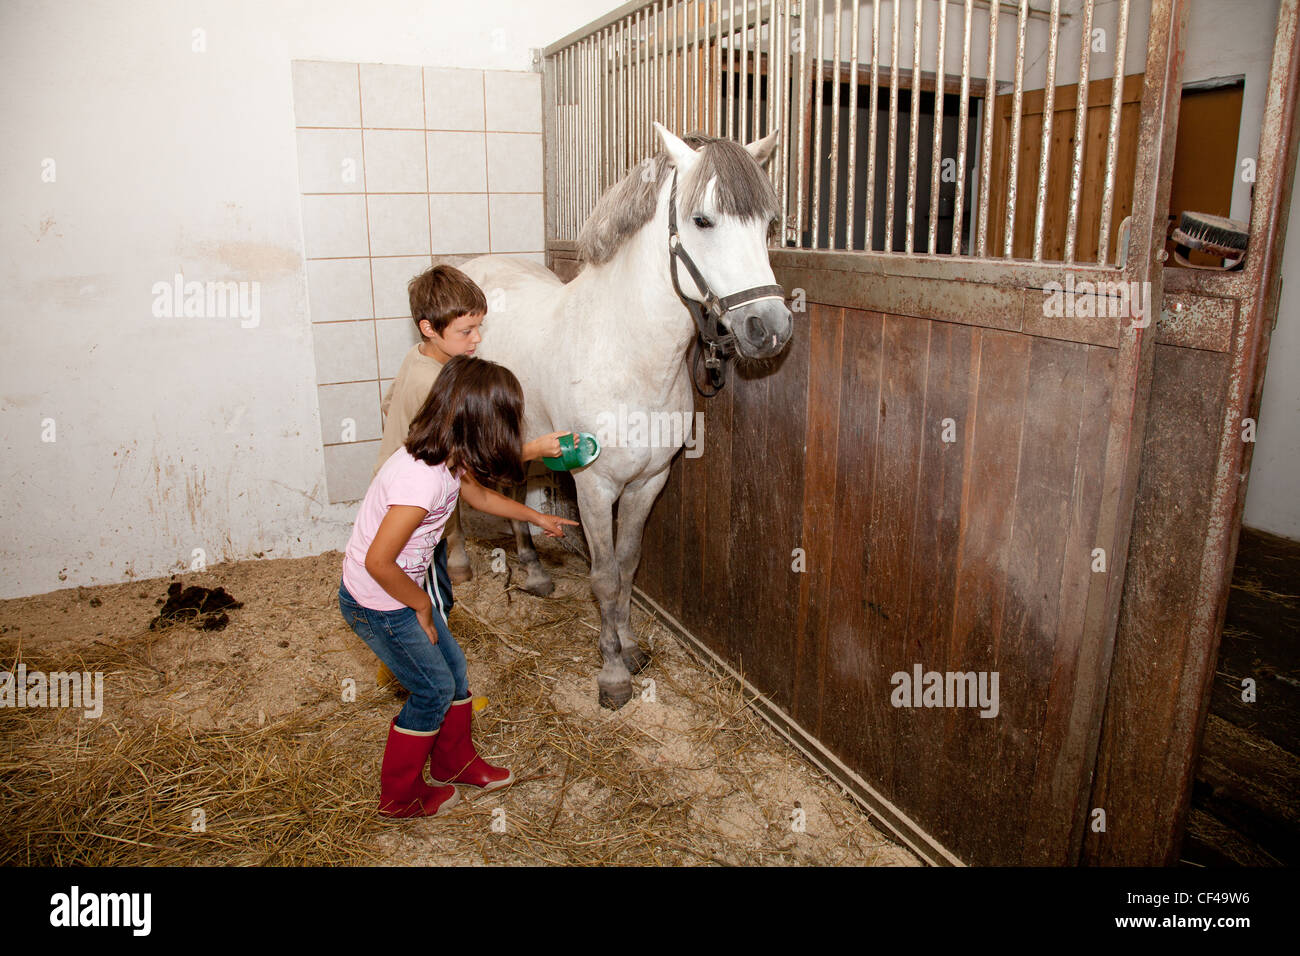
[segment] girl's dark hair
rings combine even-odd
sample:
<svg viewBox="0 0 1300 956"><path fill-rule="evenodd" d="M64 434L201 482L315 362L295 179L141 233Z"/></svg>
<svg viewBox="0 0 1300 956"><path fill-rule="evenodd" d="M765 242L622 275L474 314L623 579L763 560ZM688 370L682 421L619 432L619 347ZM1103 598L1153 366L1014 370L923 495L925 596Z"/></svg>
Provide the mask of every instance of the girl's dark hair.
<svg viewBox="0 0 1300 956"><path fill-rule="evenodd" d="M454 472L465 468L478 482L486 484L518 483L524 480L524 467L520 457L522 448L523 393L519 381L510 370L494 362L459 354L449 360L442 368L426 400L412 421L405 444L406 449L415 458L429 465L445 464Z"/></svg>

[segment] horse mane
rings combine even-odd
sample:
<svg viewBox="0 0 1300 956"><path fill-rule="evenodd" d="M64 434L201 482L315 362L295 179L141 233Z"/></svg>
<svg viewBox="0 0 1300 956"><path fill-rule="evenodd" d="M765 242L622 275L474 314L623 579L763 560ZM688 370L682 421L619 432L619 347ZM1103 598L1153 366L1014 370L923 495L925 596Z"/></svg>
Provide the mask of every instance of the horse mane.
<svg viewBox="0 0 1300 956"><path fill-rule="evenodd" d="M701 203L708 183L716 177L715 202L719 212L741 218L771 219L778 211L776 196L770 181L744 147L730 140L712 137L696 132L683 136L683 141L699 151L700 159L678 186L684 207L689 209ZM581 230L578 239L578 250L581 260L595 265L609 261L623 244L651 220L655 213L659 191L673 167L666 151L660 150L655 156L642 161L602 195ZM653 164L654 175L648 175L648 164Z"/></svg>

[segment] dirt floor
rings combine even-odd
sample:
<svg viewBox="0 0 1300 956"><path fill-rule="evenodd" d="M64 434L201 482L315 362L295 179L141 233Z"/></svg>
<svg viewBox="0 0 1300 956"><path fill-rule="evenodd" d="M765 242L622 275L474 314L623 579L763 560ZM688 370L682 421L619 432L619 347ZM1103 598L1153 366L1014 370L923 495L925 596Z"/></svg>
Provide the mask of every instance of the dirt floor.
<svg viewBox="0 0 1300 956"><path fill-rule="evenodd" d="M596 705L598 612L579 557L552 546L543 552L558 586L549 600L523 594L515 585L523 577L512 557L506 572L493 572L492 549L510 544L504 539L471 541L475 580L459 587L450 623L467 654L472 690L491 702L475 720L481 753L512 768L519 782L501 793L474 795L462 787L463 802L443 818L391 822L375 815L379 763L389 720L401 704L393 690L375 688L375 658L341 620L336 601L341 555L231 563L201 573L0 601L0 670L104 672L104 711L97 720L63 708L0 708L0 864L647 864L916 865L915 857L883 836L862 810L747 707L740 686L703 668L662 626L637 610L633 623L653 662L636 680L641 695L617 713ZM244 605L230 610L224 630L198 630L191 622L150 631L172 580L224 589ZM355 682L355 700L345 700L347 681Z"/></svg>

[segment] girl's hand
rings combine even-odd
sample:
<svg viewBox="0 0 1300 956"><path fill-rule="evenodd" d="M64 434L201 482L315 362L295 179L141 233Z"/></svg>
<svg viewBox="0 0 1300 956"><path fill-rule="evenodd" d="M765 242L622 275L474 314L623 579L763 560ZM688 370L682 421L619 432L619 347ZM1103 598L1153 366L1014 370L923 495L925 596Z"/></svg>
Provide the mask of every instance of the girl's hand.
<svg viewBox="0 0 1300 956"><path fill-rule="evenodd" d="M578 522L556 516L538 513L532 522L543 529L548 537L564 537L563 525L578 526Z"/></svg>
<svg viewBox="0 0 1300 956"><path fill-rule="evenodd" d="M425 632L432 644L438 644L438 635L432 619L432 604L415 610L417 620L421 627Z"/></svg>
<svg viewBox="0 0 1300 956"><path fill-rule="evenodd" d="M563 450L559 440L562 436L575 434L567 430L561 430L545 435L526 443L522 456L522 460L532 460L547 457L558 457L562 454Z"/></svg>

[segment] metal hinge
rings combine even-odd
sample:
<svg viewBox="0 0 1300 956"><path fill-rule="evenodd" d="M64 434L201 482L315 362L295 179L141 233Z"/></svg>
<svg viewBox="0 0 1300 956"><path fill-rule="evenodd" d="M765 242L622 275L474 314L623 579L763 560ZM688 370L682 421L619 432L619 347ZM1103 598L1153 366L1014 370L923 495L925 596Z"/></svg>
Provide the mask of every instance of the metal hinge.
<svg viewBox="0 0 1300 956"><path fill-rule="evenodd" d="M543 72L544 56L544 52L543 48L530 48L529 51L531 59L530 67L531 71L539 73Z"/></svg>

